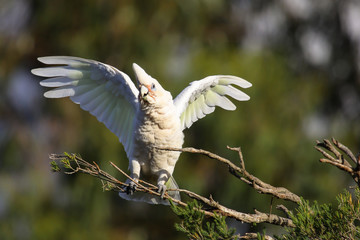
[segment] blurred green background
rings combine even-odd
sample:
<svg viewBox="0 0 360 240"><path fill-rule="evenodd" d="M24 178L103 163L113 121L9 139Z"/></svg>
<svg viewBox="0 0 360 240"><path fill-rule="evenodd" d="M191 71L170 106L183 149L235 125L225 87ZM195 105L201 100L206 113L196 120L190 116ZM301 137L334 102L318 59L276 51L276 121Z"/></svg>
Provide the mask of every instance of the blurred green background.
<svg viewBox="0 0 360 240"><path fill-rule="evenodd" d="M272 185L285 187L297 194L321 203L334 201L336 195L352 183L351 178L333 167L318 163L320 155L313 147L317 139L335 137L356 152L359 151L360 129L359 123L360 113L359 73L360 69L360 5L358 1L262 0L184 0L164 1L98 0L58 1L0 0L0 239L123 239L134 240L157 239L185 239L185 236L175 231L173 225L177 219L168 207L128 202L119 198L115 192L102 192L101 181L85 175L68 176L50 172L48 154L70 152L80 153L87 161L95 161L107 171L122 178L108 163L112 161L127 170L127 160L121 145L116 137L92 116L67 99L49 100L42 96L45 89L39 86L40 78L30 75L30 69L43 66L35 59L40 56L67 55L94 59L115 66L133 78L132 63L136 62L175 96L192 81L216 74L229 74L239 76L251 82L253 87L244 91L252 97L249 102L235 103L239 107L233 113L218 108L214 113L199 121L186 131L185 145L209 150L238 163L237 154L226 149L226 145L242 147L247 170ZM212 195L215 200L243 212L253 212L253 207L268 213L271 197L261 195L229 174L227 168L214 161L198 155L182 154L174 173L179 186L206 196ZM229 225L241 233L245 231L261 231L265 227L270 227L266 233L279 232L279 228L266 225L251 226L229 220ZM277 199L274 204L283 203Z"/></svg>

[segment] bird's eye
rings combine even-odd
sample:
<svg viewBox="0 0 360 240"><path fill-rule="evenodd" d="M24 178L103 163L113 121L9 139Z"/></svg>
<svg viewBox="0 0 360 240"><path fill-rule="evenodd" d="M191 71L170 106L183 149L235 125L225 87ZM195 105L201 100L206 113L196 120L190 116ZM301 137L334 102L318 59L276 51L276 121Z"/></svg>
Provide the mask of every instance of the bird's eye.
<svg viewBox="0 0 360 240"><path fill-rule="evenodd" d="M156 87L154 83L152 83L151 88L151 90L155 91L156 89Z"/></svg>

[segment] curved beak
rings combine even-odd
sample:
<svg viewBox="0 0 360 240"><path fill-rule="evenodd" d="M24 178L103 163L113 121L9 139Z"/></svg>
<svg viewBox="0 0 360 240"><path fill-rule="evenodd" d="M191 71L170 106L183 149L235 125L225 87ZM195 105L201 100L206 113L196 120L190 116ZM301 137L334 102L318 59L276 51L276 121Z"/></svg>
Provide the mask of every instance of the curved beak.
<svg viewBox="0 0 360 240"><path fill-rule="evenodd" d="M142 98L144 98L149 94L149 90L145 85L141 85L140 90L140 94Z"/></svg>

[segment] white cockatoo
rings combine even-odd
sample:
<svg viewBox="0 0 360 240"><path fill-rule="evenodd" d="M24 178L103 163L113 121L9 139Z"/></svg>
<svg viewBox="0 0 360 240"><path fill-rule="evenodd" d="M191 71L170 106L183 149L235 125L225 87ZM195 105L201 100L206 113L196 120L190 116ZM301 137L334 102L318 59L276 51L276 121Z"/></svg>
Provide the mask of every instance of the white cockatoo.
<svg viewBox="0 0 360 240"><path fill-rule="evenodd" d="M42 86L55 88L46 92L44 96L48 98L58 98L69 97L74 103L79 104L81 108L91 113L117 136L124 147L129 161L130 176L135 182L128 180L128 186L125 193L120 193L121 197L129 200L140 201L156 204L169 204L165 199L148 194L142 194L135 191L136 182L141 178L157 181L158 191L163 195L167 188L170 196L180 200L179 192L174 191L178 188L172 174L181 152L159 150L163 148L181 148L184 141L183 129L190 127L194 122L213 112L217 106L227 110L235 110L236 106L226 97L229 96L239 101L248 101L250 97L232 85L244 88L251 87L251 83L239 77L227 75L219 75L209 76L201 80L192 82L174 99L171 94L162 87L157 80L148 75L141 67L134 63L133 68L137 82L137 86L132 82L128 75L109 65L92 60L74 57L62 56L38 57L39 62L56 66L33 69L32 74L48 78L40 82Z"/></svg>

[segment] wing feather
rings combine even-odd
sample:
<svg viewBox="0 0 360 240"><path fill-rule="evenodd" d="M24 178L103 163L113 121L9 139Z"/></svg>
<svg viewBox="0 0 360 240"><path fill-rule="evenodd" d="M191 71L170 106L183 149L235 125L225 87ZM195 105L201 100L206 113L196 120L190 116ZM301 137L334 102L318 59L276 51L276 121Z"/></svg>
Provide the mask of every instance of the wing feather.
<svg viewBox="0 0 360 240"><path fill-rule="evenodd" d="M54 89L56 90L51 90L44 93L44 96L48 98L61 98L65 97L74 96L75 92L74 88L70 86L63 86L65 87L61 87Z"/></svg>
<svg viewBox="0 0 360 240"><path fill-rule="evenodd" d="M32 72L34 74L43 77L68 77L72 79L81 79L84 74L85 73L79 70L66 67L46 67L48 68L33 69Z"/></svg>
<svg viewBox="0 0 360 240"><path fill-rule="evenodd" d="M193 105L192 105L190 106L189 107L186 115L186 119L184 120L186 120L185 125L190 127L192 123L192 117Z"/></svg>
<svg viewBox="0 0 360 240"><path fill-rule="evenodd" d="M65 65L63 66L54 66L43 68L33 69L32 73L39 76L48 77L39 84L45 87L50 87L55 88L44 93L44 96L48 98L58 98L69 97L74 103L79 104L82 109L88 111L113 132L117 135L123 145L129 157L130 148L132 137L133 121L138 105L138 91L131 79L124 73L111 66L96 61L81 58L62 56L54 56L52 57L43 57L39 58L40 62L51 65Z"/></svg>
<svg viewBox="0 0 360 240"><path fill-rule="evenodd" d="M196 116L199 119L203 118L204 116L205 118L205 115L202 110L203 101L205 101L200 97L204 97L202 96L200 96L197 100L192 103L195 104ZM195 119L194 123L196 121Z"/></svg>
<svg viewBox="0 0 360 240"><path fill-rule="evenodd" d="M222 85L218 85L214 87L213 90L214 91L220 95L223 96L227 95L239 101L246 101L250 99L248 95L234 87L230 85L226 86Z"/></svg>
<svg viewBox="0 0 360 240"><path fill-rule="evenodd" d="M102 92L100 93L92 99L92 101L85 105L87 106L84 106L88 109L91 109L91 114L95 116L98 116L98 120L100 121L100 117L105 107L105 105L108 99L107 98L106 93Z"/></svg>
<svg viewBox="0 0 360 240"><path fill-rule="evenodd" d="M246 88L251 87L251 83L241 78L228 75L217 75L215 76L210 76L198 81L191 82L189 86L182 91L174 100L174 103L178 111L183 129L188 128L199 119L203 118L204 116L213 112L216 106L218 106L226 110L235 110L236 106L226 97L228 96L239 101L246 101L250 99L248 95L231 85L235 85L239 87Z"/></svg>
<svg viewBox="0 0 360 240"><path fill-rule="evenodd" d="M54 77L56 78L51 78L44 80L40 82L40 85L46 87L60 87L70 85L76 85L77 83L77 81L66 77Z"/></svg>
<svg viewBox="0 0 360 240"><path fill-rule="evenodd" d="M104 91L104 89L102 85L98 85L95 84L91 85L78 86L74 88L75 90L75 95L71 97L71 100L75 103L80 104L83 109L87 111L91 111L92 109L87 107L100 93Z"/></svg>

